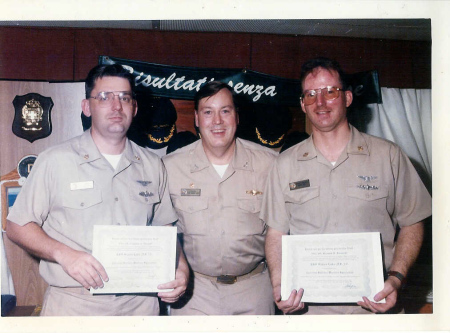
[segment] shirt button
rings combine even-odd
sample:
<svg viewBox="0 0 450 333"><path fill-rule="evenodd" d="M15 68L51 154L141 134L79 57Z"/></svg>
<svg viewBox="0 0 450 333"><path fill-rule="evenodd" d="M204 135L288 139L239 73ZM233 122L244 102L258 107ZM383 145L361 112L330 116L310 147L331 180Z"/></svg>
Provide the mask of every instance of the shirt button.
<svg viewBox="0 0 450 333"><path fill-rule="evenodd" d="M337 199L337 195L333 195L333 197L332 195L333 199Z"/></svg>
<svg viewBox="0 0 450 333"><path fill-rule="evenodd" d="M83 201L80 205L82 208L84 205Z"/></svg>
<svg viewBox="0 0 450 333"><path fill-rule="evenodd" d="M116 202L120 200L116 197L115 200Z"/></svg>

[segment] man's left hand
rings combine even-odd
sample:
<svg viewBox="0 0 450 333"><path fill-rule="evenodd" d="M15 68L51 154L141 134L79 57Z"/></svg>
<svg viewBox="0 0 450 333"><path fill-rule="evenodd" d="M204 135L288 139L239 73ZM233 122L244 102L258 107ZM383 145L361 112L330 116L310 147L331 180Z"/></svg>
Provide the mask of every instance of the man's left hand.
<svg viewBox="0 0 450 333"><path fill-rule="evenodd" d="M189 279L189 273L181 269L177 269L176 272L175 280L159 285L158 284L158 289L173 289L172 291L166 292L159 292L157 296L161 298L161 300L167 303L174 303L185 293Z"/></svg>
<svg viewBox="0 0 450 333"><path fill-rule="evenodd" d="M358 302L357 304L370 311L374 313L385 313L396 305L397 299L397 291L401 286L401 282L394 279L397 279L393 277L389 277L385 282L383 290L378 293L374 296L374 300L377 302L385 298L386 302L384 303L376 303L368 300L367 297L363 297L363 301Z"/></svg>

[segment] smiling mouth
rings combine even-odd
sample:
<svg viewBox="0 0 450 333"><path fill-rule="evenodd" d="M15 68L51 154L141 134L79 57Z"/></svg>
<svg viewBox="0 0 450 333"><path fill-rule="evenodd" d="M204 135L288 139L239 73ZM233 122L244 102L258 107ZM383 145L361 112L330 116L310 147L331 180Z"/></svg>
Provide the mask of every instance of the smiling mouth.
<svg viewBox="0 0 450 333"><path fill-rule="evenodd" d="M332 111L323 110L325 111L317 111L316 114L320 115L324 115L331 112Z"/></svg>
<svg viewBox="0 0 450 333"><path fill-rule="evenodd" d="M225 132L225 129L214 129L216 130L212 130L210 131L214 134L220 134Z"/></svg>

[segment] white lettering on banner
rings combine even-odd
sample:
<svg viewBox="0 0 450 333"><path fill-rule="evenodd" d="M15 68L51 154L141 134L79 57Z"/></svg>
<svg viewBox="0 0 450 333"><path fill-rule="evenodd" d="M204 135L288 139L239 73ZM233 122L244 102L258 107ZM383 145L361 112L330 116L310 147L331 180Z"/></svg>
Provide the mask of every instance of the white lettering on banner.
<svg viewBox="0 0 450 333"><path fill-rule="evenodd" d="M265 89L264 90L264 86L258 85L245 85L242 89L240 88L244 85L243 84L242 82L238 82L234 87L234 91L239 94L240 93L247 94L250 96L255 93L257 94L253 97L253 101L255 102L260 99L260 98L263 94L267 96L274 96L277 94L275 90L276 86L270 86ZM233 82L229 80L228 86L229 84L232 88L233 86Z"/></svg>
<svg viewBox="0 0 450 333"><path fill-rule="evenodd" d="M186 76L176 77L176 73L172 73L169 77L156 77L152 79L152 76L144 73L145 72L140 72L135 79L135 85L137 86L142 85L146 87L150 86L156 88L161 89L186 90L192 91L194 90L199 91L201 85L208 81L208 77L197 80L185 80ZM275 86L271 86L265 87L261 85L246 85L242 82L233 83L233 81L229 81L228 83L234 90L238 94L246 94L253 97L254 102L258 101L261 97L263 95L274 97L277 94ZM126 65L121 65L132 74L134 73L134 68ZM213 77L209 81L214 81Z"/></svg>

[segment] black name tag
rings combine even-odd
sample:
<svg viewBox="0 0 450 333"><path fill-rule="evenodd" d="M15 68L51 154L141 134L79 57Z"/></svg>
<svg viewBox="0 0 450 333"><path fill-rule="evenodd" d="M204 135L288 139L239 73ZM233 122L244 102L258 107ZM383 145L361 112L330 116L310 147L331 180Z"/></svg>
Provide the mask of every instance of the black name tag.
<svg viewBox="0 0 450 333"><path fill-rule="evenodd" d="M291 191L303 188L310 187L310 182L308 178L307 180L305 180L294 182L289 183L289 187Z"/></svg>
<svg viewBox="0 0 450 333"><path fill-rule="evenodd" d="M188 188L186 189L181 189L181 196L200 196L201 194L201 189L192 189Z"/></svg>

